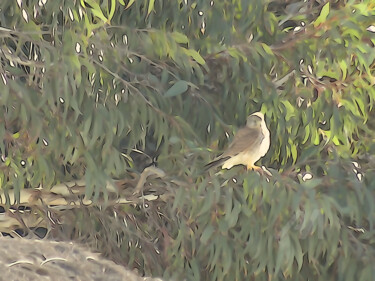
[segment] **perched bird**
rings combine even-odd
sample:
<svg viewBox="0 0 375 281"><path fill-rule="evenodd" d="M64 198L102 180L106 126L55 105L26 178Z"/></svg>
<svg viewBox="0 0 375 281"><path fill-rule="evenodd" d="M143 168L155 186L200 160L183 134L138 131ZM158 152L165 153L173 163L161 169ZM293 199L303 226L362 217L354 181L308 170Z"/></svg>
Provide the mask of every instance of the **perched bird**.
<svg viewBox="0 0 375 281"><path fill-rule="evenodd" d="M247 122L244 128L239 129L232 142L224 153L219 156L211 162L205 165L206 170L212 167L222 165L222 169L229 169L236 165L245 165L247 169L260 170L261 168L254 165L256 162L268 152L270 144L270 133L264 120L264 115L260 112L255 112L247 117Z"/></svg>

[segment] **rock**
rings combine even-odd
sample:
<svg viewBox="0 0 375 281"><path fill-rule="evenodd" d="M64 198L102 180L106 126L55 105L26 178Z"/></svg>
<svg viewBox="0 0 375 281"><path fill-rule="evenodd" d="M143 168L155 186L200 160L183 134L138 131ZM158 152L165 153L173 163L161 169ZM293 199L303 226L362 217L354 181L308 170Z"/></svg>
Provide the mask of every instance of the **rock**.
<svg viewBox="0 0 375 281"><path fill-rule="evenodd" d="M161 279L137 276L136 274L115 263L100 256L100 254L91 252L83 248L82 246L72 242L59 242L44 240L37 240L2 237L0 237L0 264L1 280L25 281L32 280L45 281L49 280L64 281L87 281L92 280L97 281L104 280L112 281L116 280L139 281L161 281Z"/></svg>

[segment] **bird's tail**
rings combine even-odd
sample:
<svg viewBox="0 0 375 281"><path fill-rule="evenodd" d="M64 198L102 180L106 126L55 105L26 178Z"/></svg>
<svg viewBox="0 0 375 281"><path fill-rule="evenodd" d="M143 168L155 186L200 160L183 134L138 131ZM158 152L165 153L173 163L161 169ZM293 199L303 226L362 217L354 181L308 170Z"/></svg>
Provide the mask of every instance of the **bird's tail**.
<svg viewBox="0 0 375 281"><path fill-rule="evenodd" d="M204 166L204 170L206 171L214 167L216 167L223 163L230 158L229 155L228 157L220 158L209 163Z"/></svg>

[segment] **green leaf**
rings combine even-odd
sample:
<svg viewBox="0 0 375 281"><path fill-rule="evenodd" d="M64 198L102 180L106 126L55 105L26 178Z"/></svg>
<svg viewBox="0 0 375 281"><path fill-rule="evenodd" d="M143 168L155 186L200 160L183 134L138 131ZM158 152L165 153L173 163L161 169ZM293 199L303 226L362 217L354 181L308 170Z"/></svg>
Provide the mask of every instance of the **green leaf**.
<svg viewBox="0 0 375 281"><path fill-rule="evenodd" d="M213 231L214 233L214 229L213 225L208 225L204 230L200 239L200 241L204 244L206 244L208 240L209 240L212 235Z"/></svg>
<svg viewBox="0 0 375 281"><path fill-rule="evenodd" d="M234 201L234 205L232 211L225 214L225 219L228 223L228 227L231 228L235 226L238 220L241 209L241 205L238 201Z"/></svg>
<svg viewBox="0 0 375 281"><path fill-rule="evenodd" d="M173 97L181 94L187 91L188 89L188 84L186 81L182 80L176 82L172 87L168 89L166 93L163 95L166 97Z"/></svg>
<svg viewBox="0 0 375 281"><path fill-rule="evenodd" d="M329 2L325 4L322 9L320 14L314 23L314 27L316 27L322 23L325 22L330 10L330 4Z"/></svg>
<svg viewBox="0 0 375 281"><path fill-rule="evenodd" d="M183 48L183 50L186 54L190 56L197 62L202 65L205 65L206 62L205 61L200 54L196 51L192 49L189 49Z"/></svg>
<svg viewBox="0 0 375 281"><path fill-rule="evenodd" d="M130 0L125 9L131 8L129 7L136 1L134 0Z"/></svg>
<svg viewBox="0 0 375 281"><path fill-rule="evenodd" d="M109 14L108 16L108 20L111 20L112 19L115 12L116 4L116 0L111 0L111 8L108 14Z"/></svg>
<svg viewBox="0 0 375 281"><path fill-rule="evenodd" d="M155 0L150 0L149 3L147 14L147 17L149 15L154 8L154 6Z"/></svg>
<svg viewBox="0 0 375 281"><path fill-rule="evenodd" d="M294 163L295 163L297 159L297 153L298 155L297 150L297 149L296 145L292 144L291 145L291 151L293 162Z"/></svg>
<svg viewBox="0 0 375 281"><path fill-rule="evenodd" d="M345 80L346 79L348 67L346 61L344 60L340 60L338 63L342 72L342 80Z"/></svg>
<svg viewBox="0 0 375 281"><path fill-rule="evenodd" d="M294 247L295 251L294 250L295 256L295 257L298 267L298 271L300 271L302 267L303 263L303 258L304 254L302 249L301 246L299 239L297 239L295 232L293 236L292 234L291 237Z"/></svg>
<svg viewBox="0 0 375 281"><path fill-rule="evenodd" d="M172 35L173 39L178 43L189 43L189 40L187 36L186 35L179 32L173 32Z"/></svg>
<svg viewBox="0 0 375 281"><path fill-rule="evenodd" d="M356 103L361 111L360 113L362 116L366 115L365 105L363 100L360 98L354 97L354 99Z"/></svg>
<svg viewBox="0 0 375 281"><path fill-rule="evenodd" d="M263 43L261 43L261 45L267 54L272 55L274 55L273 51L271 49L267 44Z"/></svg>
<svg viewBox="0 0 375 281"><path fill-rule="evenodd" d="M92 0L85 0L85 2L86 2L92 7L91 10L94 15L102 20L102 21L107 22L108 20L103 13L99 5L99 4Z"/></svg>
<svg viewBox="0 0 375 281"><path fill-rule="evenodd" d="M310 127L308 124L305 128L305 135L301 143L304 144L305 144L308 139L310 135Z"/></svg>

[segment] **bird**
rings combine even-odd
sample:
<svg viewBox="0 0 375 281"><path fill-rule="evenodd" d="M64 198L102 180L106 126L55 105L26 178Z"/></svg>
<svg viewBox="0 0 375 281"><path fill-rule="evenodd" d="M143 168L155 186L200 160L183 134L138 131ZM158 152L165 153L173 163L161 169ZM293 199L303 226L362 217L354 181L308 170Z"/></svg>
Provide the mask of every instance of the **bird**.
<svg viewBox="0 0 375 281"><path fill-rule="evenodd" d="M268 152L270 145L270 133L265 122L263 113L259 112L255 112L247 117L246 126L238 130L238 131L235 135L233 140L225 151L211 162L205 165L205 170L222 165L222 169L229 169L237 165L245 165L248 170L252 170L261 171L261 168L254 164Z"/></svg>

